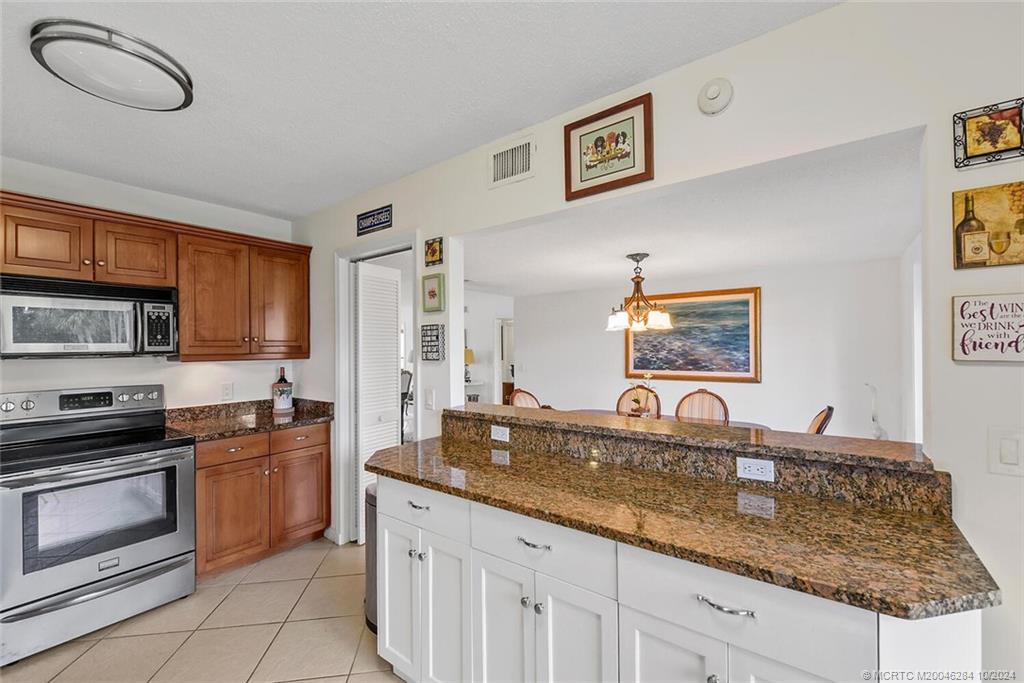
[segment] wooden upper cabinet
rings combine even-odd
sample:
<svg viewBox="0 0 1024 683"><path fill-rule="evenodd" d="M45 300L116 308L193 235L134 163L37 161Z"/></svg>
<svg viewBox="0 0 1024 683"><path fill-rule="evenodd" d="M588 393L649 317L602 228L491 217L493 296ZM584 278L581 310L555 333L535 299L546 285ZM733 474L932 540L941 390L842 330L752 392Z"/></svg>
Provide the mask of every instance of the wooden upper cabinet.
<svg viewBox="0 0 1024 683"><path fill-rule="evenodd" d="M171 231L124 223L97 221L95 225L95 280L100 282L169 287L175 286L177 281L177 234Z"/></svg>
<svg viewBox="0 0 1024 683"><path fill-rule="evenodd" d="M2 261L0 265L0 272L11 274L40 276L86 280L93 280L93 223L91 219L60 213L17 207L4 204L0 208L3 223L2 238Z"/></svg>
<svg viewBox="0 0 1024 683"><path fill-rule="evenodd" d="M250 353L250 304L249 293L250 247L241 243L181 234L178 240L179 333L179 351L183 360L211 359L243 356Z"/></svg>
<svg viewBox="0 0 1024 683"><path fill-rule="evenodd" d="M329 498L330 484L328 471L330 458L327 444L293 451L271 455L271 544L276 545L307 537L326 528L329 523L330 502Z"/></svg>
<svg viewBox="0 0 1024 683"><path fill-rule="evenodd" d="M250 315L251 349L253 354L270 354L293 357L309 357L309 258L307 254L264 247L253 247L250 252L251 311Z"/></svg>
<svg viewBox="0 0 1024 683"><path fill-rule="evenodd" d="M197 538L197 572L202 573L266 552L270 547L271 536L270 517L270 457L263 457L196 470Z"/></svg>

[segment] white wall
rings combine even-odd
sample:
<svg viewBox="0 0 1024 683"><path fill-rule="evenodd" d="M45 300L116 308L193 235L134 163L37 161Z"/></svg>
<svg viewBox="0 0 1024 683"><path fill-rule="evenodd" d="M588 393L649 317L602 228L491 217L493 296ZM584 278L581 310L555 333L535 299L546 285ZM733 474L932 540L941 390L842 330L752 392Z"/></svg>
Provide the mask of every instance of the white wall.
<svg viewBox="0 0 1024 683"><path fill-rule="evenodd" d="M827 404L837 408L828 434L871 437L870 396L864 382L878 386L881 423L897 439L901 421L900 346L899 263L898 259L860 263L814 265L687 278L648 278L644 288L648 293L679 292L752 286L762 287L762 383L700 382L653 380L665 413L670 414L681 397L701 386L719 394L728 404L731 418L789 431L804 431L813 416ZM515 298L517 386L531 391L542 401L560 409L593 408L614 410L618 396L636 380L624 377L624 334L603 331L610 306L628 293L628 280L621 287Z"/></svg>
<svg viewBox="0 0 1024 683"><path fill-rule="evenodd" d="M950 355L950 298L955 294L1024 291L1024 268L1010 267L952 271L951 191L1020 179L1024 167L1019 161L957 172L952 161L950 120L953 112L1018 96L1024 77L1024 7L1019 3L879 3L842 4L530 127L537 139L536 173L533 179L488 191L484 174L487 145L319 211L297 223L297 237L313 244L313 310L333 312L313 322L313 357L299 373L310 395L330 399L335 393L333 252L371 249L390 241L454 235L528 220L620 194L645 191L690 179L924 125L922 164L924 215L923 238L925 449L939 468L952 472L956 520L1003 590L1003 605L984 612L984 667L1024 670L1024 479L990 474L986 464L988 426L1024 427L1024 366L1014 365L953 364ZM655 180L566 204L563 193L563 124L648 91L654 95ZM702 116L694 105L699 86L715 76L729 76L737 93L731 108L717 117ZM356 241L353 224L356 212L389 203L395 203L396 228ZM448 275L453 305L439 320L450 324L449 338L461 338L461 278ZM460 373L436 368L423 382L440 397L451 397ZM456 252L447 253L446 273L458 268ZM435 430L440 411L424 411Z"/></svg>
<svg viewBox="0 0 1024 683"><path fill-rule="evenodd" d="M227 363L183 363L148 357L69 360L61 359L13 359L0 362L0 390L10 392L23 390L152 383L165 384L167 405L173 407L220 402L222 382L232 382L234 401L270 398L270 386L277 378L277 368L283 364L289 374L294 374L297 363L272 361L239 361ZM291 241L292 229L290 221L144 189L71 172L3 157L0 161L0 188L11 191L270 238ZM296 383L296 395L304 396L301 383Z"/></svg>
<svg viewBox="0 0 1024 683"><path fill-rule="evenodd" d="M901 383L904 400L902 406L902 434L890 432L891 438L920 443L924 438L923 420L924 406L923 383L923 358L924 346L923 333L922 242L919 234L905 250L901 257L899 267L900 293L901 357Z"/></svg>
<svg viewBox="0 0 1024 683"><path fill-rule="evenodd" d="M465 293L465 327L467 344L474 352L475 362L470 368L473 381L481 383L482 387L474 387L473 392L480 394L480 403L494 403L495 389L494 377L495 355L494 341L496 319L513 318L514 302L513 297L466 288Z"/></svg>

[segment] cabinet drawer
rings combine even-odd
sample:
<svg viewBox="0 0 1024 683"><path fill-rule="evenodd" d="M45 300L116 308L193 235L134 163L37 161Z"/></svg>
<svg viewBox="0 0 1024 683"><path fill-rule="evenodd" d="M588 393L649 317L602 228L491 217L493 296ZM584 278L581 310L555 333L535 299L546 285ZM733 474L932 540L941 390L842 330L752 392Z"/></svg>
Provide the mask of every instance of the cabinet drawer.
<svg viewBox="0 0 1024 683"><path fill-rule="evenodd" d="M472 546L478 549L603 595L615 598L617 594L616 545L614 541L473 502L471 509Z"/></svg>
<svg viewBox="0 0 1024 683"><path fill-rule="evenodd" d="M270 453L270 441L267 433L259 433L250 435L197 443L196 447L197 457L197 468L207 467L264 456Z"/></svg>
<svg viewBox="0 0 1024 683"><path fill-rule="evenodd" d="M470 503L466 500L389 478L380 478L378 482L378 512L427 530L467 544L470 538Z"/></svg>
<svg viewBox="0 0 1024 683"><path fill-rule="evenodd" d="M274 431L270 433L270 444L271 452L275 453L329 443L330 423L320 423L312 425Z"/></svg>
<svg viewBox="0 0 1024 683"><path fill-rule="evenodd" d="M619 543L619 599L620 603L700 633L732 644L832 681L860 680L862 671L877 668L877 615L872 612ZM756 617L730 615L717 610L698 599L699 594L724 607L754 611Z"/></svg>

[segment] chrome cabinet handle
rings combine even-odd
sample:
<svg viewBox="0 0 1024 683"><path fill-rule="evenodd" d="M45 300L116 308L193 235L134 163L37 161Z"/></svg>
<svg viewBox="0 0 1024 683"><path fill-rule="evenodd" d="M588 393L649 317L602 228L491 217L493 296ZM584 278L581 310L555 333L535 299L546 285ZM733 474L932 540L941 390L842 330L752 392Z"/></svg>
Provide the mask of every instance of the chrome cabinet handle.
<svg viewBox="0 0 1024 683"><path fill-rule="evenodd" d="M90 259L86 258L87 259L83 259L83 264L86 265L91 265L91 263L92 263Z"/></svg>
<svg viewBox="0 0 1024 683"><path fill-rule="evenodd" d="M539 544L533 543L527 540L521 536L517 536L517 541L530 548L533 549L548 551L552 551L552 546L548 544Z"/></svg>
<svg viewBox="0 0 1024 683"><path fill-rule="evenodd" d="M525 596L521 598L521 604L523 608L527 608L528 609L531 605L532 602L530 597L526 596Z"/></svg>
<svg viewBox="0 0 1024 683"><path fill-rule="evenodd" d="M95 265L102 266L100 267L105 266L105 261L103 260L98 260Z"/></svg>
<svg viewBox="0 0 1024 683"><path fill-rule="evenodd" d="M539 615L543 614L544 608L543 603L541 602L537 602L534 606L534 610L537 615Z"/></svg>
<svg viewBox="0 0 1024 683"><path fill-rule="evenodd" d="M245 447L239 446L235 446L237 447L233 447L226 449L227 454L228 453L233 453L241 451Z"/></svg>
<svg viewBox="0 0 1024 683"><path fill-rule="evenodd" d="M302 441L307 439L310 437L307 435L303 435L299 436L296 436L295 439L297 441Z"/></svg>
<svg viewBox="0 0 1024 683"><path fill-rule="evenodd" d="M756 620L756 614L754 610L738 609L728 607L715 603L705 596L696 593L695 598L716 610L733 616L748 617Z"/></svg>
<svg viewBox="0 0 1024 683"><path fill-rule="evenodd" d="M408 502L409 506L415 510L426 511L430 510L430 505L419 505L410 500L406 502Z"/></svg>
<svg viewBox="0 0 1024 683"><path fill-rule="evenodd" d="M415 549L411 548L408 551L408 555L410 559L415 558L417 553Z"/></svg>

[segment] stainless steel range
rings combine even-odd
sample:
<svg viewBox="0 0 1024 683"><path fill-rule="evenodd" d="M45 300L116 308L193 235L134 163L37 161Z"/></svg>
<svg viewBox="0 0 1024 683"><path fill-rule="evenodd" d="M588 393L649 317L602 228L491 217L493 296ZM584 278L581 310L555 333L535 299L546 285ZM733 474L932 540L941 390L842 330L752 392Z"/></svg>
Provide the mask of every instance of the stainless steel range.
<svg viewBox="0 0 1024 683"><path fill-rule="evenodd" d="M194 592L195 586L195 486L194 437L166 428L162 384L0 394L0 666Z"/></svg>

